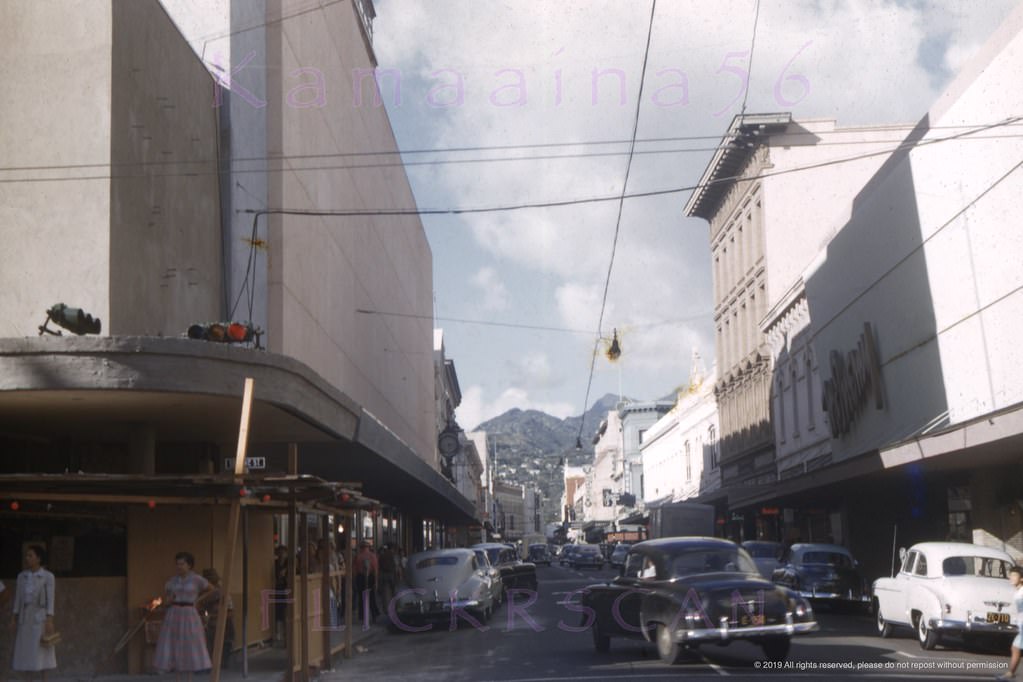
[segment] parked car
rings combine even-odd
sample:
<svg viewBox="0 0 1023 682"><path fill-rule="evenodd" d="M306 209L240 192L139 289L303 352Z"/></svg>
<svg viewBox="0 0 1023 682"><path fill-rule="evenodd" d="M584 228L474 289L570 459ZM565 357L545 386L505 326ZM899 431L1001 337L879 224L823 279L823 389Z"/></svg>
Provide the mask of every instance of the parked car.
<svg viewBox="0 0 1023 682"><path fill-rule="evenodd" d="M453 608L463 608L484 622L488 621L495 607L493 579L486 569L480 564L474 551L466 549L444 549L421 552L409 557L402 585L398 588L395 606L399 620L405 624L431 619L448 619Z"/></svg>
<svg viewBox="0 0 1023 682"><path fill-rule="evenodd" d="M492 565L500 571L504 589L529 589L536 590L538 585L535 564L521 561L514 546L498 543L482 543L471 546L473 550L480 549L486 552Z"/></svg>
<svg viewBox="0 0 1023 682"><path fill-rule="evenodd" d="M685 650L706 643L725 645L737 640L745 640L760 644L767 659L775 661L787 658L791 636L804 634L819 629L808 601L797 594L761 578L753 561L745 551L730 541L713 538L688 537L658 539L637 543L630 548L620 575L608 583L587 587L579 604L593 609L592 636L597 652L608 651L611 637L643 638L655 643L661 660L670 663L680 662ZM583 625L590 619L590 613L583 613Z"/></svg>
<svg viewBox="0 0 1023 682"><path fill-rule="evenodd" d="M793 545L784 552L772 576L773 582L790 588L806 598L835 605L861 605L865 608L870 602L869 586L861 574L859 566L848 549L841 546L830 544L801 543Z"/></svg>
<svg viewBox="0 0 1023 682"><path fill-rule="evenodd" d="M745 541L740 546L747 551L753 559L762 577L770 580L773 577L774 571L780 567L780 558L784 552L784 546L782 543L773 541Z"/></svg>
<svg viewBox="0 0 1023 682"><path fill-rule="evenodd" d="M551 565L552 558L548 546L545 544L532 544L528 549L527 560L535 564L543 564L549 566Z"/></svg>
<svg viewBox="0 0 1023 682"><path fill-rule="evenodd" d="M598 545L585 544L578 546L572 557L571 563L571 567L575 569L586 567L591 567L599 570L602 569L605 562L603 554Z"/></svg>
<svg viewBox="0 0 1023 682"><path fill-rule="evenodd" d="M907 553L904 549L900 571L895 577L877 579L873 585L873 601L878 632L881 637L889 637L896 626L911 627L916 631L921 647L929 650L953 636L964 638L1007 639L1017 634L1018 628L1012 621L1014 590L1006 578L1014 560L1001 550L966 543L926 542L912 546Z"/></svg>
<svg viewBox="0 0 1023 682"><path fill-rule="evenodd" d="M562 566L566 565L571 565L572 557L578 549L578 545L570 544L569 545L565 545L559 557L559 561Z"/></svg>
<svg viewBox="0 0 1023 682"><path fill-rule="evenodd" d="M504 586L500 570L492 565L486 551L482 549L472 549L475 554L481 569L487 572L491 579L491 591L495 603L495 607L503 603L504 597Z"/></svg>
<svg viewBox="0 0 1023 682"><path fill-rule="evenodd" d="M615 547L611 554L609 561L612 567L620 567L624 565L625 558L632 543L618 543Z"/></svg>

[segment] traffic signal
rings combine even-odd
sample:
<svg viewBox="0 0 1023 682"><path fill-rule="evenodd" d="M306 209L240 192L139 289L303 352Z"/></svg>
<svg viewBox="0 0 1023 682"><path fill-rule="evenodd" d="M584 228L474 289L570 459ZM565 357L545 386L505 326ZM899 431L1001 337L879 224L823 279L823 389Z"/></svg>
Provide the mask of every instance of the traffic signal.
<svg viewBox="0 0 1023 682"><path fill-rule="evenodd" d="M60 302L46 311L47 315L46 321L39 328L39 335L46 333L61 336L62 332L49 329L47 325L51 321L76 335L97 334L101 333L101 320L93 317L79 308L72 308Z"/></svg>
<svg viewBox="0 0 1023 682"><path fill-rule="evenodd" d="M256 335L256 329L250 324L244 324L236 322L213 322L203 324L199 323L191 325L187 331L188 339L227 343L245 343L253 341Z"/></svg>

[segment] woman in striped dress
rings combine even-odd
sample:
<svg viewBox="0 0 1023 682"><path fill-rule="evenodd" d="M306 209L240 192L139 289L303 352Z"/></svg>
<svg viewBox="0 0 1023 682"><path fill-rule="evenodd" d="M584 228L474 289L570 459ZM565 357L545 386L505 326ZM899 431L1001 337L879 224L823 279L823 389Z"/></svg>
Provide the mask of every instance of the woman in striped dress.
<svg viewBox="0 0 1023 682"><path fill-rule="evenodd" d="M176 556L177 574L166 583L164 601L166 609L157 644L153 665L160 672L177 672L179 679L182 673L186 673L190 681L193 672L210 669L212 665L207 649L204 629L196 604L214 589L208 581L192 571L195 561L194 556L186 552L179 552Z"/></svg>

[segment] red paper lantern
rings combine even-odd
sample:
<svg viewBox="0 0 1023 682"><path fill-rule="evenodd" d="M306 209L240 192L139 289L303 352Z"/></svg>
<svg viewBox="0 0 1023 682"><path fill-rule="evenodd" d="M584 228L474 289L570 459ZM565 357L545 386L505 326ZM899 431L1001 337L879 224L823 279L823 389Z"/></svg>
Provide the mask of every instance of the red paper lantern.
<svg viewBox="0 0 1023 682"><path fill-rule="evenodd" d="M239 489L239 496L242 497L246 497L249 493L249 491L243 487Z"/></svg>
<svg viewBox="0 0 1023 682"><path fill-rule="evenodd" d="M148 508L151 509L155 509L157 505L156 501L152 499L150 499L147 503Z"/></svg>
<svg viewBox="0 0 1023 682"><path fill-rule="evenodd" d="M271 500L271 496L268 494L264 494L262 497L262 501L265 503L269 502Z"/></svg>
<svg viewBox="0 0 1023 682"><path fill-rule="evenodd" d="M16 511L20 508L20 504L16 501L12 501L10 504L10 508L15 511Z"/></svg>

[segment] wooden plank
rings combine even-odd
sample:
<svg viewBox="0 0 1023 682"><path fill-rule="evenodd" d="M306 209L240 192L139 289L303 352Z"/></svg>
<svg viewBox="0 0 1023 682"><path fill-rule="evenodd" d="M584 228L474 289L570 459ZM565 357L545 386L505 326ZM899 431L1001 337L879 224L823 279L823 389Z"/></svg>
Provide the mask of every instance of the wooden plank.
<svg viewBox="0 0 1023 682"><path fill-rule="evenodd" d="M301 609L300 613L301 621L301 676L302 682L310 682L310 657L309 646L310 642L309 621L309 585L308 516L305 512L300 517L300 534L302 549L301 570L302 582Z"/></svg>
<svg viewBox="0 0 1023 682"><path fill-rule="evenodd" d="M211 682L219 682L223 656L223 650L228 612L226 608L232 582L241 511L240 498L236 498L231 504L229 517L226 547L227 551L221 585L221 591L214 639ZM246 378L245 383L235 470L236 482L241 483L245 470L245 464L254 385L253 378Z"/></svg>
<svg viewBox="0 0 1023 682"><path fill-rule="evenodd" d="M298 531L297 520L297 504L292 500L289 504L288 517L288 574L287 578L288 600L286 615L286 642L288 654L288 674L286 682L293 682L298 661L295 633L295 615L297 595L297 588L296 584ZM296 443L290 443L288 451L288 472L290 476L296 476L298 467L298 447Z"/></svg>
<svg viewBox="0 0 1023 682"><path fill-rule="evenodd" d="M246 472L245 461L246 463L247 450L254 386L254 379L250 378L246 378L244 386L243 402L242 406L241 421L235 460L235 477L243 476Z"/></svg>
<svg viewBox="0 0 1023 682"><path fill-rule="evenodd" d="M329 537L330 539L330 525L328 516L324 515L321 518L321 544L326 545L325 553L326 561L322 556L319 562L321 567L321 616L320 623L322 639L323 657L320 670L325 671L332 670L331 659L331 642L332 622L334 615L331 611L330 597L331 577L331 562Z"/></svg>
<svg viewBox="0 0 1023 682"><path fill-rule="evenodd" d="M352 658L353 602L354 557L353 555L352 540L354 536L354 515L348 511L345 515L345 526L347 533L345 552L346 574L344 579L345 603L344 607L345 615L345 630L344 639L345 643L344 658Z"/></svg>

